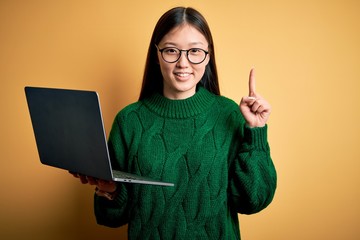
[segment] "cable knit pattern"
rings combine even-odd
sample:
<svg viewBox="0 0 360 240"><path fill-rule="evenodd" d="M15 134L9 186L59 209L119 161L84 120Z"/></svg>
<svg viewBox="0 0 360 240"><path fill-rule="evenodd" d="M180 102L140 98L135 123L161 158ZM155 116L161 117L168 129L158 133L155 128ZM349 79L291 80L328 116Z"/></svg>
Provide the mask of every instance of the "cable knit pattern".
<svg viewBox="0 0 360 240"><path fill-rule="evenodd" d="M236 103L222 96L216 96L200 87L195 95L185 100L169 100L159 94L145 100L132 104L120 111L115 120L109 138L109 149L113 164L119 169L161 180L175 183L175 187L165 187L136 184L119 184L119 196L113 201L95 196L95 212L98 223L106 226L117 227L129 222L128 233L129 239L240 239L240 234L237 213L251 214L264 209L272 200L276 186L276 172L271 159L267 138L267 127L251 129L247 127Z"/></svg>

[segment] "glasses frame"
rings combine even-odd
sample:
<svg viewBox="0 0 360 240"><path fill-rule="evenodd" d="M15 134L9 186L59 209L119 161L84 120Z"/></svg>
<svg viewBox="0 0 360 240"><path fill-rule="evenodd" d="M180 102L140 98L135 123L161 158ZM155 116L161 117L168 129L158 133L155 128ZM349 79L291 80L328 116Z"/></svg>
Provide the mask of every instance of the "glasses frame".
<svg viewBox="0 0 360 240"><path fill-rule="evenodd" d="M200 64L205 61L206 58L209 53L210 52L200 48L192 48L185 50L180 49L175 47L166 47L161 49L156 45L155 45L158 50L161 54L161 56L164 61L168 63L173 63L178 62L182 55L182 52L186 52L186 57L189 62L193 64ZM189 52L194 49L203 51L205 54L204 59L201 61L196 63L191 61L189 58ZM177 49L180 53L177 59L173 61L169 61L165 60L164 56L163 55L163 51L167 49Z"/></svg>

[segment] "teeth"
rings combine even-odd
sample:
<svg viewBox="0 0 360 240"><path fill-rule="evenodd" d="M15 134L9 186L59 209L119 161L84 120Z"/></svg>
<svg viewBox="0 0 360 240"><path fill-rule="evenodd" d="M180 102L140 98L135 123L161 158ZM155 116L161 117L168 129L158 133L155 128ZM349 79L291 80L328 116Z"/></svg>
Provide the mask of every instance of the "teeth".
<svg viewBox="0 0 360 240"><path fill-rule="evenodd" d="M191 75L188 73L176 73L176 75L181 77L185 77Z"/></svg>

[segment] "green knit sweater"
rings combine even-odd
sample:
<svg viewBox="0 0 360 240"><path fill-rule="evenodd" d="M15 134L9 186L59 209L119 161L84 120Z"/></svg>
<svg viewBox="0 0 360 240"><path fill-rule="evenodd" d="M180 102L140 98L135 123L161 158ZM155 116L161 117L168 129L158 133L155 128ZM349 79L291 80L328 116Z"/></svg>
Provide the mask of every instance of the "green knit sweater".
<svg viewBox="0 0 360 240"><path fill-rule="evenodd" d="M174 183L175 187L166 187L137 184L118 184L119 194L115 200L110 201L102 197L95 196L95 215L98 223L111 227L117 227L128 223L128 239L217 239L240 239L239 223L237 213L250 214L255 213L263 209L272 201L276 186L276 172L270 154L267 138L267 126L260 128L248 128L237 104L233 101L224 97L213 95L201 86L194 96L184 100L169 100L159 94L127 106L115 118L109 138L109 150L114 166L123 170L165 181Z"/></svg>

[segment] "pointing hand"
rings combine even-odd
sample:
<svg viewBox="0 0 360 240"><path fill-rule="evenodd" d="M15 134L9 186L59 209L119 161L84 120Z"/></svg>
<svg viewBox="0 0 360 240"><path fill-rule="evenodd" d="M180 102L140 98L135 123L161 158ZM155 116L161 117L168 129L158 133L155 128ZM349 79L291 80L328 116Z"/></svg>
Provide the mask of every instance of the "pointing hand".
<svg viewBox="0 0 360 240"><path fill-rule="evenodd" d="M242 98L239 106L242 113L249 127L261 127L265 126L271 112L271 108L270 104L255 91L255 74L254 69L251 69L249 77L249 95Z"/></svg>

